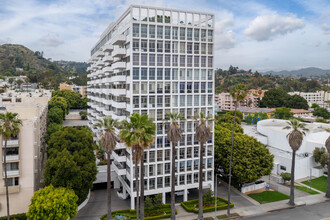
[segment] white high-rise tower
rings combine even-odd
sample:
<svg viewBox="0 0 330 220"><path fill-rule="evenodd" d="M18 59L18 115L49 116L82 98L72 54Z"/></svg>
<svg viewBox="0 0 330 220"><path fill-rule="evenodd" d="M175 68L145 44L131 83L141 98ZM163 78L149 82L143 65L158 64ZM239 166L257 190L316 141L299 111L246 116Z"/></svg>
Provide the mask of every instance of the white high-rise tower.
<svg viewBox="0 0 330 220"><path fill-rule="evenodd" d="M166 112L175 111L181 112L187 120L181 123L183 134L176 155L176 190L183 192L183 199L188 200L188 189L198 189L199 143L194 138L196 123L190 117L202 111L207 115L214 115L214 79L213 70L214 18L212 14L133 5L114 23L107 28L91 52L89 81L88 86L88 96L90 100L89 119L89 126L96 135L99 131L93 125L97 120L109 115L114 118L125 119L132 113L148 114L154 120L157 127L155 145L145 152L145 195L162 193L164 202L166 202L166 193L170 193L171 148L166 136L167 125L163 127L163 121ZM114 186L122 189L120 196L126 198L129 194L131 198L131 208L134 208L135 189L134 166L130 149L126 149L124 143L119 143L112 155L114 160L112 165L116 175ZM204 187L213 189L214 150L212 137L205 146L205 152L203 164Z"/></svg>

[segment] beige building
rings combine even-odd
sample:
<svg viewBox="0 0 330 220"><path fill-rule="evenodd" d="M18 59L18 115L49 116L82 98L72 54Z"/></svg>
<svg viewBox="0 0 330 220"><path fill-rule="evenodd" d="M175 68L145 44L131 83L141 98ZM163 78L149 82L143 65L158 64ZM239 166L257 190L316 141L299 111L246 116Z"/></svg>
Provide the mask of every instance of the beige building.
<svg viewBox="0 0 330 220"><path fill-rule="evenodd" d="M309 106L311 107L313 103L315 103L322 107L327 108L329 108L330 106L330 92L326 91L318 91L316 92L290 92L287 94L294 95L298 95L302 97L307 100Z"/></svg>
<svg viewBox="0 0 330 220"><path fill-rule="evenodd" d="M71 90L82 95L82 97L86 97L87 95L87 86L78 86L74 84L60 83L59 88L61 90Z"/></svg>
<svg viewBox="0 0 330 220"><path fill-rule="evenodd" d="M43 138L46 131L46 125L48 101L51 97L51 92L47 91L36 91L32 93L16 93L12 91L6 93L0 94L0 113L9 112L18 113L18 117L22 120L22 124L19 135L8 140L7 145L7 173L9 185L9 192L10 214L24 213L28 211L28 207L33 193L41 187L42 173L44 161L45 144ZM2 166L0 166L2 177L0 181L0 216L6 216L6 202L3 159L4 147L4 142L2 139L2 151L0 151Z"/></svg>

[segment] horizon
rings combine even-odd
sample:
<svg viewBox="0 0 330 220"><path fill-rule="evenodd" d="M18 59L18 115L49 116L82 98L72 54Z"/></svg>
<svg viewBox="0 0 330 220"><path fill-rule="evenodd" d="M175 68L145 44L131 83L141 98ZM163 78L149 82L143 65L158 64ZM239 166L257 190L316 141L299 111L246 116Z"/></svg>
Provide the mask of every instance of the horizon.
<svg viewBox="0 0 330 220"><path fill-rule="evenodd" d="M3 6L0 10L0 24L2 28L0 32L0 44L20 44L34 51L44 51L44 56L56 61L63 60L67 61L86 62L90 56L90 51L109 24L116 21L120 16L131 4L138 5L152 5L172 9L207 12L215 15L215 55L214 68L228 69L230 65L244 69L263 72L272 71L276 72L297 70L305 68L314 67L326 70L330 69L328 58L330 54L330 2L323 0L310 2L306 0L254 1L237 0L228 2L224 0L205 0L198 2L193 2L187 6L183 0L171 1L159 0L155 1L147 0L137 1L125 0L101 1L51 0L27 0L23 2L19 0L4 1Z"/></svg>

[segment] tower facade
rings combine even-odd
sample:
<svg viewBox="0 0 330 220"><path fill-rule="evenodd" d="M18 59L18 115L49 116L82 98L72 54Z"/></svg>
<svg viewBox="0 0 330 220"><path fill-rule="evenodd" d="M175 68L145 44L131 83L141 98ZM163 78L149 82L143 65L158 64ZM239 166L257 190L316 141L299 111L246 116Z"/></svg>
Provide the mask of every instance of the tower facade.
<svg viewBox="0 0 330 220"><path fill-rule="evenodd" d="M118 20L107 28L91 52L90 65L89 69L88 96L90 100L89 119L89 126L96 135L100 132L94 125L97 120L109 115L120 120L126 119L132 113L148 114L154 121L157 128L155 142L145 153L145 174L144 179L145 195L150 195L162 193L164 202L166 202L166 193L170 193L171 147L166 137L166 132L169 124L163 124L166 112L181 112L187 120L181 123L183 134L176 153L176 189L184 200L188 200L188 190L198 188L199 151L199 143L194 139L195 129L199 123L193 121L192 116L203 112L207 115L214 115L214 76L213 72L214 16L206 13L192 12L169 9L132 5ZM124 143L119 143L113 153L113 167L118 183L113 185L121 188L119 195L125 198L130 194L131 200L131 208L134 208L134 198L136 197L133 158L130 149L126 149ZM213 189L214 149L212 136L205 146L203 166L203 187Z"/></svg>

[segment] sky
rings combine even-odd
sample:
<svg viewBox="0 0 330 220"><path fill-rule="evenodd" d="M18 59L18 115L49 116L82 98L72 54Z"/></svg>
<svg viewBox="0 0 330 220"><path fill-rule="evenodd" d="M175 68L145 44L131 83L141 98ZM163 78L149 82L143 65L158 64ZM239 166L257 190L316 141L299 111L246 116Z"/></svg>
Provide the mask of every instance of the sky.
<svg viewBox="0 0 330 220"><path fill-rule="evenodd" d="M54 60L67 60L85 62L89 59L91 49L95 44L104 30L113 22L132 4L156 6L160 7L211 13L215 14L215 51L214 68L227 69L231 65L248 70L268 71L293 70L308 67L317 67L330 70L330 0L197 0L193 1L185 0L40 0L0 0L0 44L10 43L23 45L34 51L44 51L44 57Z"/></svg>

